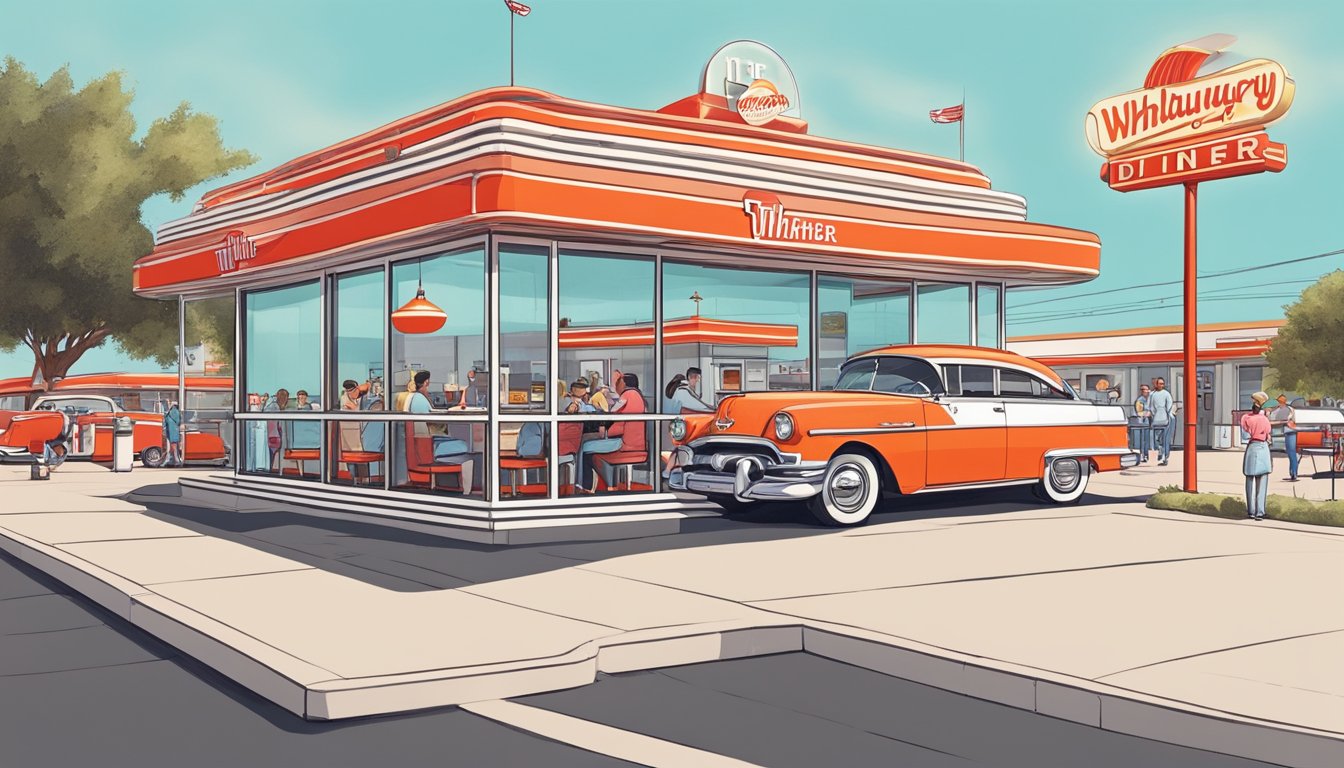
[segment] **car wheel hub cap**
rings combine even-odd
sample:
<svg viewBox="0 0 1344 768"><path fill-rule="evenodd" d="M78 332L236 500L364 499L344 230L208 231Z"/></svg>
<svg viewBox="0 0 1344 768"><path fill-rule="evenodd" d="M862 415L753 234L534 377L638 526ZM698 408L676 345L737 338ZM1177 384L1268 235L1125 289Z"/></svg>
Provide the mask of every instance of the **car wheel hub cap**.
<svg viewBox="0 0 1344 768"><path fill-rule="evenodd" d="M830 495L835 505L845 511L852 511L862 506L867 496L866 480L862 472L857 468L850 466L844 466L836 471L832 476L829 482Z"/></svg>
<svg viewBox="0 0 1344 768"><path fill-rule="evenodd" d="M1080 479L1080 465L1075 459L1057 461L1052 464L1051 471L1052 484L1061 492L1069 492L1076 488Z"/></svg>

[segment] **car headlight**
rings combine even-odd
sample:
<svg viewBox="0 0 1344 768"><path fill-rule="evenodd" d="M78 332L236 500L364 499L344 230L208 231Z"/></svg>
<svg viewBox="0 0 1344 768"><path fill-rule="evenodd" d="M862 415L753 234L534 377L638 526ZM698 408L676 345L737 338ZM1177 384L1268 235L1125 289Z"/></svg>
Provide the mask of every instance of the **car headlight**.
<svg viewBox="0 0 1344 768"><path fill-rule="evenodd" d="M687 426L685 420L681 418L677 418L671 422L669 429L671 438L675 441L681 441L686 437L687 431Z"/></svg>
<svg viewBox="0 0 1344 768"><path fill-rule="evenodd" d="M789 440L794 433L795 427L794 422L789 414L781 412L776 414L774 418L774 428L777 438L781 440Z"/></svg>

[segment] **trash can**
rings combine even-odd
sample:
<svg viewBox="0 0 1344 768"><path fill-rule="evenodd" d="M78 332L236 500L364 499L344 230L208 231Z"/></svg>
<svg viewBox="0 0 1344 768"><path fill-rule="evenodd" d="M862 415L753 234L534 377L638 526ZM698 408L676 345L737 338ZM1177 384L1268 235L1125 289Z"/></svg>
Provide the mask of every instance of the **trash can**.
<svg viewBox="0 0 1344 768"><path fill-rule="evenodd" d="M120 416L115 419L114 423L112 453L112 471L117 472L131 472L134 456L134 448L133 425L131 418L127 416Z"/></svg>
<svg viewBox="0 0 1344 768"><path fill-rule="evenodd" d="M1213 428L1213 448L1218 449L1228 449L1232 448L1232 425L1220 425L1216 424Z"/></svg>

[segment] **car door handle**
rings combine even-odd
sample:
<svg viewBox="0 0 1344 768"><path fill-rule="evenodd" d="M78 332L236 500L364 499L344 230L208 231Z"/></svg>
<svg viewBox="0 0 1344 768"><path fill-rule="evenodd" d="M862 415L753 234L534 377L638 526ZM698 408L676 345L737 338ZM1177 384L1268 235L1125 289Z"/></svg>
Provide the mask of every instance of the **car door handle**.
<svg viewBox="0 0 1344 768"><path fill-rule="evenodd" d="M995 406L993 409L994 412L1002 413L1005 412L1005 408L1002 406Z"/></svg>
<svg viewBox="0 0 1344 768"><path fill-rule="evenodd" d="M915 427L915 422L911 421L904 422L883 422L879 423L879 427L890 428L899 428L906 429Z"/></svg>

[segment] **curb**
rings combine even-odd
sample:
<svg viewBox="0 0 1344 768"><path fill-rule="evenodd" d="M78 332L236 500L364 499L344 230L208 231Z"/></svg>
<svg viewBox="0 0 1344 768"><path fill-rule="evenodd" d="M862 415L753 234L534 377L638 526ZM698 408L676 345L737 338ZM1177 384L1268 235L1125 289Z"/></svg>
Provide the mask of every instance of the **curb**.
<svg viewBox="0 0 1344 768"><path fill-rule="evenodd" d="M399 713L542 693L591 684L600 672L609 674L790 652L804 652L932 687L1126 735L1300 768L1334 768L1344 764L1344 734L1264 721L1033 668L968 655L862 629L760 611L779 620L766 622L741 620L630 631L592 640L557 656L462 668L450 668L371 678L344 679L63 551L8 530L0 533L0 549L50 575L131 624L210 667L254 693L307 720L332 720Z"/></svg>

